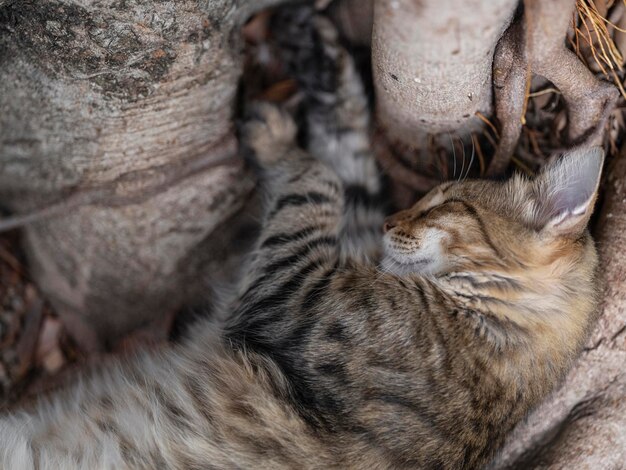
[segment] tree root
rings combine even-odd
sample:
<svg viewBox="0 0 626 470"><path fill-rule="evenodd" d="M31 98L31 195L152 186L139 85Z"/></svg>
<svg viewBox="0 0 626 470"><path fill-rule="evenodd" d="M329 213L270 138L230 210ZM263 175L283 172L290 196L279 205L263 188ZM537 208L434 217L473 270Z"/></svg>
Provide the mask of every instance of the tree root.
<svg viewBox="0 0 626 470"><path fill-rule="evenodd" d="M529 82L530 72L524 46L525 34L523 25L516 21L507 31L498 44L494 56L494 68L493 73L496 117L500 120L500 139L494 155L488 169L488 175L495 175L503 173L508 166L522 131L522 120L524 115L526 98Z"/></svg>
<svg viewBox="0 0 626 470"><path fill-rule="evenodd" d="M599 130L603 128L619 96L619 92L612 84L597 79L581 61L563 43L576 4L576 0L555 0L547 3L537 0L524 0L525 14L513 24L501 38L494 56L494 77L496 112L501 128L501 138L488 170L488 176L502 173L507 167L521 133L531 73L546 78L559 89L567 106L568 116L567 145L577 145L583 143L590 145L598 144L601 138Z"/></svg>

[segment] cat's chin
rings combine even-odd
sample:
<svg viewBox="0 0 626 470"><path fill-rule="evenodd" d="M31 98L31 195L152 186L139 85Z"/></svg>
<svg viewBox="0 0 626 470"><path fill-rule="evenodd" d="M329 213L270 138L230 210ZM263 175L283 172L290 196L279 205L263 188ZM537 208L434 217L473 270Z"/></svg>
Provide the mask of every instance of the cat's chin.
<svg viewBox="0 0 626 470"><path fill-rule="evenodd" d="M428 274L434 274L434 269L435 265L434 260L426 258L413 260L401 261L392 256L387 254L384 257L381 263L381 269L386 272L392 273L398 275L405 275L413 273Z"/></svg>

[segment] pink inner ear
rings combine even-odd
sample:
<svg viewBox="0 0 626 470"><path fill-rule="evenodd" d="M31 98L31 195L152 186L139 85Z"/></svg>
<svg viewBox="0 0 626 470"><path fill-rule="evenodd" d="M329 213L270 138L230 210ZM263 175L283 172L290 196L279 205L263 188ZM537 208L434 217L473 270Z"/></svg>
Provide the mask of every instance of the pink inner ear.
<svg viewBox="0 0 626 470"><path fill-rule="evenodd" d="M576 209L571 213L574 215L581 215L587 210L588 204L584 204L585 205L578 206L580 207Z"/></svg>
<svg viewBox="0 0 626 470"><path fill-rule="evenodd" d="M545 202L547 206L546 208L551 218L559 216L563 214L580 214L584 213L592 197L595 190L595 184L588 181L574 180L573 178L568 181L555 181L553 187L551 188L552 192L548 194Z"/></svg>
<svg viewBox="0 0 626 470"><path fill-rule="evenodd" d="M594 201L600 177L604 155L602 149L595 147L590 149L578 149L568 153L554 164L546 168L537 180L539 197L538 198L538 212L543 223L549 223L554 226L559 225L571 217L579 217L585 214L590 205Z"/></svg>

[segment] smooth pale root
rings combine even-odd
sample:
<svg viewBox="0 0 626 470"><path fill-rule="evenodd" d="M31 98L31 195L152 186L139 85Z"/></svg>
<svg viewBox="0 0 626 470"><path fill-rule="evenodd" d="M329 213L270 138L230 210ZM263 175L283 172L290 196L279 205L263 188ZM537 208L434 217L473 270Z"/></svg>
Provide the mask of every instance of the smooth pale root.
<svg viewBox="0 0 626 470"><path fill-rule="evenodd" d="M477 112L490 117L492 109L492 61L497 43L513 18L519 2L515 0L493 0L488 2L460 0L374 0L374 18L372 40L373 75L376 93L378 119L393 138L407 145L419 146L425 143L425 133L468 133L481 127L483 122L476 116Z"/></svg>

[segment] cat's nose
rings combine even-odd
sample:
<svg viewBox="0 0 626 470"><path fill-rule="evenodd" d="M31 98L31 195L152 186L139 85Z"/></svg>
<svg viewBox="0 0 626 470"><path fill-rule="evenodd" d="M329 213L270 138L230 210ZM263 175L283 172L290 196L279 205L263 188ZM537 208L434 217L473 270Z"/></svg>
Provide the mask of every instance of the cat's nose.
<svg viewBox="0 0 626 470"><path fill-rule="evenodd" d="M394 228L397 224L395 219L391 217L387 217L384 222L383 227L383 232L386 233L390 230Z"/></svg>

